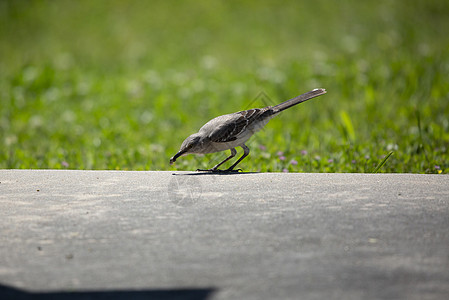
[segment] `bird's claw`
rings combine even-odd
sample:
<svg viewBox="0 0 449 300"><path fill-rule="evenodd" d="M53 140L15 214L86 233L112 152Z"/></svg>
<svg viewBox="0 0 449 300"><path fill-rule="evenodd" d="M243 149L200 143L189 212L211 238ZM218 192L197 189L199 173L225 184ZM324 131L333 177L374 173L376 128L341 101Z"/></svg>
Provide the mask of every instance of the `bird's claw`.
<svg viewBox="0 0 449 300"><path fill-rule="evenodd" d="M223 170L219 169L198 169L195 171L202 172L219 173L223 174L224 173L234 173L243 172L243 170L239 168L240 169L227 169Z"/></svg>

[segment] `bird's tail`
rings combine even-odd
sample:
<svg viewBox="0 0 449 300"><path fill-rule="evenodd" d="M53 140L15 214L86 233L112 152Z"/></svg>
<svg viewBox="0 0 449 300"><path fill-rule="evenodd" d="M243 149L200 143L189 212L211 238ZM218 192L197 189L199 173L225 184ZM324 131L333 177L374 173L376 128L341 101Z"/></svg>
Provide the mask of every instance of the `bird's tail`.
<svg viewBox="0 0 449 300"><path fill-rule="evenodd" d="M282 111L293 106L306 101L315 97L322 95L326 93L326 89L318 88L320 89L315 89L291 99L284 102L273 107L273 110L277 113Z"/></svg>

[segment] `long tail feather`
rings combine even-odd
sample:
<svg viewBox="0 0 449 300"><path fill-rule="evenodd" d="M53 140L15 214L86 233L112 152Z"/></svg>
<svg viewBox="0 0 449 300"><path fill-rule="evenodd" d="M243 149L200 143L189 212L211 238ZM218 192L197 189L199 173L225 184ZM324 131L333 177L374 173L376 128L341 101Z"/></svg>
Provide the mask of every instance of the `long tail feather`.
<svg viewBox="0 0 449 300"><path fill-rule="evenodd" d="M318 88L320 89L315 89L291 99L284 102L273 107L273 109L276 113L284 110L298 104L306 101L315 97L322 95L326 93L326 89Z"/></svg>

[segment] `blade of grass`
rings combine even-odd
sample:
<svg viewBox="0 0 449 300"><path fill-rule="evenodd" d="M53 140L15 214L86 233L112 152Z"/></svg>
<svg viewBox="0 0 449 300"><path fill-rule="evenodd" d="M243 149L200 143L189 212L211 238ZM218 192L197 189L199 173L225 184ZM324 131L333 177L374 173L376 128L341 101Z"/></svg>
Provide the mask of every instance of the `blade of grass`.
<svg viewBox="0 0 449 300"><path fill-rule="evenodd" d="M429 161L425 145L423 137L423 132L421 124L421 119L420 112L419 110L415 108L415 111L417 120L417 124L419 132L419 142L418 149L423 151L425 159L426 159L427 163L429 163Z"/></svg>
<svg viewBox="0 0 449 300"><path fill-rule="evenodd" d="M341 112L340 110L340 117L343 125L343 129L345 133L347 139L351 142L355 141L355 132L353 124L350 117L346 111L342 110Z"/></svg>
<svg viewBox="0 0 449 300"><path fill-rule="evenodd" d="M377 173L379 170L386 162L389 158L394 152L392 151L390 151L388 155L382 160L374 170L372 173Z"/></svg>

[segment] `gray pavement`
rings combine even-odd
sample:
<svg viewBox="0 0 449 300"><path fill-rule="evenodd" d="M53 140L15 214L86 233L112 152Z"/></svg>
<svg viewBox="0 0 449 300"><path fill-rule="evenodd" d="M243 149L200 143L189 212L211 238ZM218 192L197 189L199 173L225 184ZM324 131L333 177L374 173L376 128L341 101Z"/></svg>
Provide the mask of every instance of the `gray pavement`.
<svg viewBox="0 0 449 300"><path fill-rule="evenodd" d="M313 174L249 173L229 175L216 175L182 172L0 170L0 299L307 299L449 299L449 175L377 174Z"/></svg>

